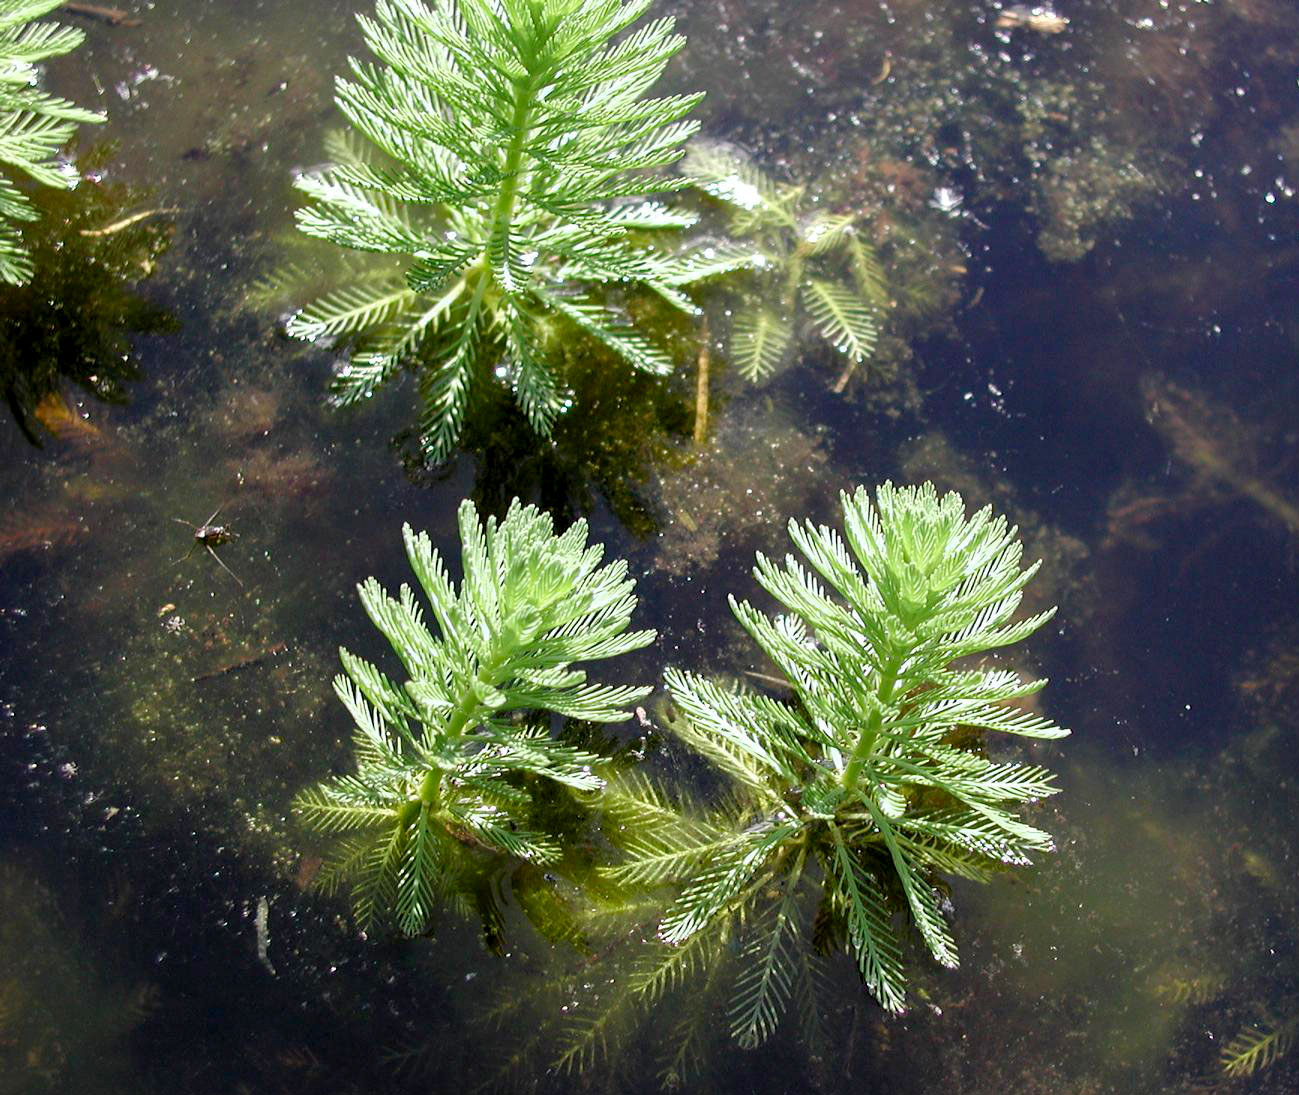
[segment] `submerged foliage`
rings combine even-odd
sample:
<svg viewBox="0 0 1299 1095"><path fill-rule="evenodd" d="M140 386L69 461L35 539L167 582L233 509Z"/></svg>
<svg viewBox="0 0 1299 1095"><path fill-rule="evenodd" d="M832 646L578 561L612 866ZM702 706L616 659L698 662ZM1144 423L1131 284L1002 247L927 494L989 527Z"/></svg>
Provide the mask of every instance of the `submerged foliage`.
<svg viewBox="0 0 1299 1095"><path fill-rule="evenodd" d="M637 823L629 861L608 873L622 883L684 885L658 927L667 949L638 988L650 998L726 948L741 956L729 1007L733 1034L742 1044L755 1045L771 1034L793 997L807 1008L820 957L845 947L871 993L891 1012L904 1007L903 943L894 914L905 911L936 960L955 967L957 949L941 909L938 884L944 873L982 880L1052 846L1050 836L1017 817L1016 807L1056 792L1049 773L1037 766L990 760L979 745L984 730L1049 740L1067 733L1042 716L1007 703L1037 693L1044 681L1025 681L1011 670L964 667L964 659L1016 642L1039 628L1053 613L1013 620L1021 592L1038 567L1020 568L1022 546L1006 522L985 509L968 517L957 493L939 498L932 486L897 488L885 483L872 504L864 489L843 497L844 532L791 522L789 532L803 559L787 556L782 566L759 554L755 577L786 611L774 618L732 598L732 611L786 678L794 699L780 700L672 669L667 678L680 718L671 729L729 778L735 804L701 821L686 821L651 796L619 806Z"/></svg>
<svg viewBox="0 0 1299 1095"><path fill-rule="evenodd" d="M338 856L319 877L326 889L350 882L360 923L390 916L409 935L423 931L438 904L462 899L483 853L497 853L538 864L557 860L563 851L552 835L534 828L536 797L548 784L589 791L603 786L593 767L600 757L551 738L548 725L523 720L525 712L549 712L595 722L622 721L649 688L592 685L573 663L617 656L652 642L654 632L627 630L636 601L624 562L600 566L603 548L587 544L587 525L579 520L557 537L549 517L516 500L502 522L480 520L472 502L462 503L459 513L464 578L458 592L427 535L404 531L407 556L430 605L440 636L429 633L414 593L405 585L394 599L372 577L360 586L361 603L402 661L408 679L399 686L373 665L343 649L335 690L354 718L357 770L298 795L295 808L308 825L327 832L346 834Z"/></svg>
<svg viewBox="0 0 1299 1095"><path fill-rule="evenodd" d="M78 122L101 123L104 116L75 106L71 102L38 90L38 62L73 51L85 38L79 29L51 24L32 24L33 20L60 6L61 0L0 0L0 162L12 171L48 186L73 189L81 179L75 168L56 159L58 152L72 138ZM8 173L0 173L0 280L20 286L29 282L34 269L19 227L12 222L31 222L38 216L26 194Z"/></svg>
<svg viewBox="0 0 1299 1095"><path fill-rule="evenodd" d="M1271 1017L1264 1023L1244 1028L1223 1048L1220 1059L1223 1070L1227 1075L1236 1078L1252 1075L1256 1072L1270 1067L1292 1050L1299 1035L1299 1011L1293 1011L1280 1019Z"/></svg>
<svg viewBox="0 0 1299 1095"><path fill-rule="evenodd" d="M816 210L805 186L776 182L766 175L740 150L724 143L694 141L683 164L683 174L695 185L727 206L734 235L753 240L762 258L751 299L736 309L729 348L740 371L748 380L764 380L779 367L792 345L800 309L810 316L817 331L854 366L867 360L876 344L879 316L886 304L884 277L872 248L862 237L854 214Z"/></svg>
<svg viewBox="0 0 1299 1095"><path fill-rule="evenodd" d="M362 400L407 367L416 372L422 400L421 430L426 457L438 461L453 451L475 389L491 374L507 384L535 431L545 436L572 401L553 353L564 329L583 331L636 369L664 375L673 369L670 358L635 329L608 292L611 285L642 286L685 312L695 311L682 287L748 261L736 252L667 253L646 243L647 234L692 225L694 218L644 198L684 184L653 172L676 159L698 123L682 120L702 96L643 97L684 41L665 17L613 41L648 9L650 0L436 0L379 0L374 17L360 16L367 42L381 64L352 61L350 78L337 81L337 102L350 121L377 149L385 164L356 159L301 176L296 184L311 200L298 216L301 230L349 248L398 256L402 269L395 277L329 292L292 318L288 331L303 339L340 338L350 342L351 360L335 379L334 395L344 405Z"/></svg>
<svg viewBox="0 0 1299 1095"><path fill-rule="evenodd" d="M0 284L0 308L7 320L0 334L0 394L18 428L33 445L41 445L43 428L59 436L93 437L93 426L68 410L65 395L72 384L103 403L125 403L130 383L140 375L131 337L175 331L179 324L170 312L145 298L139 283L147 279L170 244L172 225L163 218L123 219L123 210L138 204L147 192L124 184L101 180L82 184L75 191L44 189L31 197L40 217L24 234L34 273L26 285ZM86 171L106 164L113 148L102 144L78 151L78 161Z"/></svg>

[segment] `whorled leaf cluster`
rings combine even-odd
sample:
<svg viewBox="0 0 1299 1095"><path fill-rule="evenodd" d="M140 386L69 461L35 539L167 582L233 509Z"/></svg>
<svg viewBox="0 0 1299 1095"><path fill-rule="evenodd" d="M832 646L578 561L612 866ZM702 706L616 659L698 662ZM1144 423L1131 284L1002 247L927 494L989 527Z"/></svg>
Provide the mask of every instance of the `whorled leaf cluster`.
<svg viewBox="0 0 1299 1095"><path fill-rule="evenodd" d="M989 760L981 745L986 731L1050 740L1068 733L1017 701L1035 694L1045 682L1023 680L1013 670L969 666L968 659L1019 641L1040 627L1053 613L1014 619L1023 588L1038 567L1020 568L1022 549L1013 529L986 509L967 517L959 495L883 484L873 504L864 488L843 497L844 532L791 521L789 532L799 553L777 563L760 555L754 575L785 612L775 618L732 598L734 615L788 682L792 697L780 700L670 668L666 678L680 718L672 729L732 781L737 805L690 833L668 829L648 837L613 874L624 880L675 881L681 888L659 925L659 939L676 948L717 932L736 935L747 961L735 983L731 1006L732 1030L742 1043L757 1044L770 1034L807 971L800 956L847 949L868 989L890 1011L904 1006L903 938L895 915L901 911L942 965L957 965L956 946L940 906L939 881L944 874L983 880L1052 847L1049 835L1018 818L1017 807L1056 793L1050 774L1039 766Z"/></svg>
<svg viewBox="0 0 1299 1095"><path fill-rule="evenodd" d="M645 96L683 41L666 17L629 30L649 7L648 0L379 0L373 17L358 17L377 63L352 60L350 77L337 81L338 106L378 153L302 175L296 184L310 201L297 216L301 230L348 248L397 256L403 269L387 280L348 285L321 297L290 320L289 333L306 339L335 338L349 343L350 360L335 378L334 395L344 404L364 399L407 367L415 373L422 400L421 430L426 458L440 461L453 450L475 391L494 378L507 385L535 430L544 436L572 401L553 352L564 333L584 332L635 369L666 375L674 366L667 354L636 329L610 289L643 289L688 314L695 311L683 288L751 261L748 253L718 250L673 252L649 241L663 230L687 228L695 218L649 198L685 184L655 172L676 159L697 124L685 119L701 95Z"/></svg>
<svg viewBox="0 0 1299 1095"><path fill-rule="evenodd" d="M732 598L733 613L789 684L786 696L770 696L672 667L666 675L674 706L668 729L715 768L727 786L711 808L698 808L636 769L595 773L600 757L561 743L523 713L544 711L596 722L622 719L647 689L593 687L572 664L644 647L654 635L626 630L634 601L624 565L602 568L580 522L559 538L538 511L515 504L502 524L481 526L469 502L460 510L465 579L457 594L426 538L406 533L408 556L433 609L440 635L430 636L410 589L394 600L371 580L361 587L366 610L400 656L408 679L400 686L345 650L337 690L357 723L357 772L299 796L300 814L315 827L352 833L328 881L351 875L364 920L390 907L403 931L420 931L438 902L463 895L463 857L487 854L544 864L559 859L563 842L534 825L534 791L544 784L579 792L599 822L597 842L619 857L598 872L603 892L652 915L649 941L617 994L601 1009L579 1009L557 1067L572 1069L596 1059L618 1009L650 1007L697 976L725 995L732 1034L741 1045L756 1046L771 1035L792 1003L812 1023L830 957L846 950L868 990L890 1012L905 1007L905 945L913 932L940 963L955 967L958 953L941 901L946 876L987 880L1052 847L1050 836L1021 817L1021 808L1058 790L1044 767L988 756L983 742L991 731L1046 741L1068 733L1024 703L1045 683L975 660L1032 634L1054 614L1018 615L1021 593L1038 566L1023 567L1017 533L987 508L968 515L958 494L884 484L872 499L864 489L843 496L843 530L790 522L793 552L780 563L759 555L754 575L783 611L775 617Z"/></svg>
<svg viewBox="0 0 1299 1095"><path fill-rule="evenodd" d="M752 241L762 259L753 267L751 290L732 318L729 349L740 372L751 381L763 380L776 371L788 356L799 321L806 315L819 334L854 367L868 359L874 348L887 297L883 271L854 214L818 209L804 186L778 182L760 170L742 150L723 142L694 141L682 164L682 173L690 182L725 205L730 231L737 237Z"/></svg>
<svg viewBox="0 0 1299 1095"><path fill-rule="evenodd" d="M429 631L415 593L405 585L394 599L372 578L359 587L363 606L402 662L406 679L398 684L369 662L343 649L335 690L354 719L356 770L298 795L295 808L306 823L323 831L347 834L319 879L326 888L350 884L361 924L389 917L407 934L423 932L439 904L462 901L484 851L547 864L563 853L555 837L534 827L534 787L539 781L589 791L604 785L594 768L602 758L552 739L549 726L523 721L524 713L545 712L595 722L621 721L649 688L593 685L573 664L616 656L652 643L654 632L627 630L635 601L624 561L601 566L602 547L588 544L584 520L556 537L549 516L515 502L502 522L480 521L472 502L463 503L458 514L464 576L458 591L427 535L404 529L407 556L437 622L437 637Z"/></svg>

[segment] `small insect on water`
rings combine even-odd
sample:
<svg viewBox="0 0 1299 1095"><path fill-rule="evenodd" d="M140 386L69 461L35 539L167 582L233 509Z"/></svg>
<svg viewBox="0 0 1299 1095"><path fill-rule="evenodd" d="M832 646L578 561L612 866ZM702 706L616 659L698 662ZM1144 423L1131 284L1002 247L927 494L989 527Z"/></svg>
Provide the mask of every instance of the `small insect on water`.
<svg viewBox="0 0 1299 1095"><path fill-rule="evenodd" d="M194 542L187 553L174 561L178 563L184 561L200 546L206 549L216 562L242 587L243 583L221 559L214 550L215 546L227 543L236 538L234 531L227 525L213 524L224 506L219 506L202 525L196 525L175 516L172 520L185 525L193 530Z"/></svg>

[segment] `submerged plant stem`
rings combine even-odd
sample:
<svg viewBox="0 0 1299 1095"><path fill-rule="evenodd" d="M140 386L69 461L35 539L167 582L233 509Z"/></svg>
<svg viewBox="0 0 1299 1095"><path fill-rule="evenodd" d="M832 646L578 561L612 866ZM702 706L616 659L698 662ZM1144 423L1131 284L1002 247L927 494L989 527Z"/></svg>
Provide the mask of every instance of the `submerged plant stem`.
<svg viewBox="0 0 1299 1095"><path fill-rule="evenodd" d="M693 438L696 445L703 445L707 438L709 422L709 401L711 349L709 328L706 320L702 323L700 347L697 362L696 402Z"/></svg>

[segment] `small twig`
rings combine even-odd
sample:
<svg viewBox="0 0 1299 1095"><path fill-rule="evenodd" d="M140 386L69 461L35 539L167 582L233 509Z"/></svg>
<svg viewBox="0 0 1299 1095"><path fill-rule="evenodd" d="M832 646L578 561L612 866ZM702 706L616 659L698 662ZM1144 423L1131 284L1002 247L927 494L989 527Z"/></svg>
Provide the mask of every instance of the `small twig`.
<svg viewBox="0 0 1299 1095"><path fill-rule="evenodd" d="M759 672L745 669L744 674L757 680L787 689L790 685L788 680Z"/></svg>
<svg viewBox="0 0 1299 1095"><path fill-rule="evenodd" d="M258 901L254 923L255 927L257 956L259 961L272 976L277 976L275 968L269 959L268 952L270 939L269 934L269 899L263 895Z"/></svg>
<svg viewBox="0 0 1299 1095"><path fill-rule="evenodd" d="M86 3L76 2L64 2L61 7L67 12L101 20L111 25L116 26L134 27L142 25L142 21L133 17L127 12L121 9Z"/></svg>
<svg viewBox="0 0 1299 1095"><path fill-rule="evenodd" d="M702 325L700 347L697 362L697 375L696 402L693 439L696 445L703 445L707 439L709 411L710 336L706 318Z"/></svg>
<svg viewBox="0 0 1299 1095"><path fill-rule="evenodd" d="M287 644L283 642L276 642L258 653L242 658L213 670L193 677L191 683L198 683L236 672L259 664L287 650Z"/></svg>
<svg viewBox="0 0 1299 1095"><path fill-rule="evenodd" d="M97 229L81 229L79 234L89 237L101 237L113 234L152 216L177 213L178 209L174 207L165 207L145 210L128 216Z"/></svg>
<svg viewBox="0 0 1299 1095"><path fill-rule="evenodd" d="M858 362L850 357L847 363L833 385L831 389L834 394L842 394L856 369Z"/></svg>

